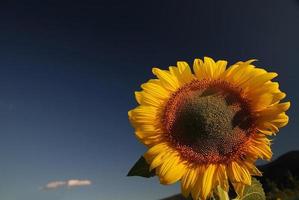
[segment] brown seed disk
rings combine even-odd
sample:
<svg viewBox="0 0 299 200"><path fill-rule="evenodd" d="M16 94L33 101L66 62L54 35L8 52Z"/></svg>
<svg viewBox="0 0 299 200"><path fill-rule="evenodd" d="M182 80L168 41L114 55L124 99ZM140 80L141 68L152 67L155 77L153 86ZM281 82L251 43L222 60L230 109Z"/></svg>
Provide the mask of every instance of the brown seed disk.
<svg viewBox="0 0 299 200"><path fill-rule="evenodd" d="M254 118L251 113L249 103L242 95L242 91L226 82L218 80L211 81L207 80L195 80L181 88L171 96L165 107L162 123L164 128L166 138L181 154L185 158L189 161L197 163L224 163L229 161L237 156L242 156L242 146L249 138L251 134L255 131Z"/></svg>

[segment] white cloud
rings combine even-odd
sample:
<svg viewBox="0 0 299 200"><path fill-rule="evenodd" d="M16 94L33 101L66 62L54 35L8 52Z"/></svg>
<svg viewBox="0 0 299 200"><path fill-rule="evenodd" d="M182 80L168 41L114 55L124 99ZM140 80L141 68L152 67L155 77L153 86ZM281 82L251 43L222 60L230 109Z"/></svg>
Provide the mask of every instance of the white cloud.
<svg viewBox="0 0 299 200"><path fill-rule="evenodd" d="M93 183L89 180L82 180L72 179L67 181L67 186L70 187L83 186L87 186L92 184Z"/></svg>
<svg viewBox="0 0 299 200"><path fill-rule="evenodd" d="M45 189L58 189L63 187L67 187L69 188L83 186L88 186L92 184L91 180L85 179L87 180L73 179L68 179L70 180L60 181L52 181L46 184L47 185L42 188Z"/></svg>
<svg viewBox="0 0 299 200"><path fill-rule="evenodd" d="M65 186L66 184L66 182L64 181L52 181L54 182L50 182L43 188L50 189L54 189Z"/></svg>

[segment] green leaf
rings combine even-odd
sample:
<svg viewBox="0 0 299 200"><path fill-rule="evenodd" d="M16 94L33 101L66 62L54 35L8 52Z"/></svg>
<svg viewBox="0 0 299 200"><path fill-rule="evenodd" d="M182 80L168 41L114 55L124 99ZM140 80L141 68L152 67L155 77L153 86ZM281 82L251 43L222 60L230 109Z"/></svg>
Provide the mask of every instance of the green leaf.
<svg viewBox="0 0 299 200"><path fill-rule="evenodd" d="M264 191L261 183L256 179L252 177L252 184L250 186L246 186L244 190L243 196L239 199L237 200L264 200L266 199Z"/></svg>
<svg viewBox="0 0 299 200"><path fill-rule="evenodd" d="M130 170L127 175L128 176L139 176L148 178L151 177L155 176L155 172L154 170L150 171L150 167L142 155L139 159Z"/></svg>

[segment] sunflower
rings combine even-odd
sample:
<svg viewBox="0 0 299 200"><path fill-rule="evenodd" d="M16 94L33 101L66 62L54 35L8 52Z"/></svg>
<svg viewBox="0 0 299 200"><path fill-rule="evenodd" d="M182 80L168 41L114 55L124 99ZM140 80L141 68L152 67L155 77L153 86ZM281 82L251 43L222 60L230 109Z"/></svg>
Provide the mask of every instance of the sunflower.
<svg viewBox="0 0 299 200"><path fill-rule="evenodd" d="M227 68L227 61L221 60L215 62L212 58L206 57L202 60L195 58L192 71L186 62L177 62L177 66L170 66L168 71L155 68L151 70L156 77L141 85L142 90L134 93L139 106L128 112L130 121L134 128L136 137L149 148L144 157L151 170L155 169L156 174L162 184L171 184L181 180L181 192L186 198L191 194L193 199L207 199L219 188L227 193L231 183L238 196L242 196L245 185L251 185L251 176L261 176L261 172L255 167L255 160L260 159L269 160L272 155L269 136L277 134L279 128L285 126L288 122L288 117L285 112L290 106L290 102L279 103L287 95L279 90L279 83L270 81L278 75L256 67L252 64L255 60L251 60L244 62L238 62Z"/></svg>

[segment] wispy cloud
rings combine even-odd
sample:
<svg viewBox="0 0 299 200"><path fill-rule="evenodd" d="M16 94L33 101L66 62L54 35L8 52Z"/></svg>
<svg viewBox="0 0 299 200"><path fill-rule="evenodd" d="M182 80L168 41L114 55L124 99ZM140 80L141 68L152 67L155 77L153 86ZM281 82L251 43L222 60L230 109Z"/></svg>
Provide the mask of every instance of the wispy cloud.
<svg viewBox="0 0 299 200"><path fill-rule="evenodd" d="M43 188L46 189L54 189L59 188L65 186L66 186L67 182L63 181L55 181L47 183L47 185Z"/></svg>
<svg viewBox="0 0 299 200"><path fill-rule="evenodd" d="M58 189L64 187L72 188L73 187L88 186L92 184L92 181L87 179L86 180L74 179L68 179L70 180L60 181L52 181L46 184L47 185L42 188L47 190L50 189Z"/></svg>
<svg viewBox="0 0 299 200"><path fill-rule="evenodd" d="M70 187L85 186L91 185L93 183L89 180L82 180L72 179L67 181L67 186Z"/></svg>

